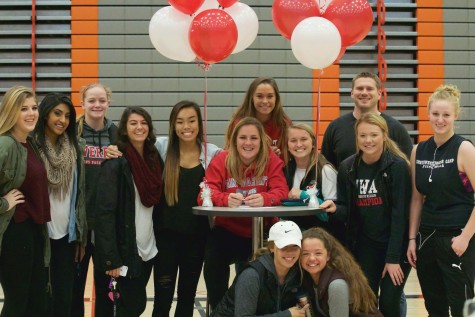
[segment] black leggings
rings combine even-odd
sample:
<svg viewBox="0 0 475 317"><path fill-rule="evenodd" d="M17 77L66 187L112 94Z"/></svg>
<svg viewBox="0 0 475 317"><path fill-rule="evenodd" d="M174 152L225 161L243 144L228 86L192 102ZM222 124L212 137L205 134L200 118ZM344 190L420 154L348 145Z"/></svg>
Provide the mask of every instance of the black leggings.
<svg viewBox="0 0 475 317"><path fill-rule="evenodd" d="M211 232L206 245L205 252L204 277L208 294L208 298L211 308L215 308L222 298L228 289L230 273L229 264L236 263L236 268L244 268L242 264L248 261L252 255L252 239L241 237L234 234L221 227L214 227ZM240 273L237 270L236 274Z"/></svg>
<svg viewBox="0 0 475 317"><path fill-rule="evenodd" d="M44 262L44 247L45 237L43 233L44 225L39 225L34 223L30 220L20 223L15 223L12 218L3 236L0 260L0 280L4 293L4 303L1 315L3 317L15 317L46 316L46 300L47 296L46 277L46 272Z"/></svg>
<svg viewBox="0 0 475 317"><path fill-rule="evenodd" d="M385 264L386 252L386 248L380 248L376 247L366 239L361 236L358 240L356 247L356 258L367 278L370 286L377 297L379 291L379 309L385 317L401 317L400 310L401 295L411 269L411 267L407 261L403 261L400 265L404 275L404 280L402 284L398 286L394 285L388 273L385 274L384 278L381 277Z"/></svg>
<svg viewBox="0 0 475 317"><path fill-rule="evenodd" d="M153 317L169 316L169 314L174 294L178 270L179 272L177 293L178 295L177 304L174 317L188 317L193 315L194 306L197 286L201 274L204 258L204 250L208 233L198 234L185 234L169 230L162 230L157 233L157 247L159 252L156 263L154 267L154 282L155 292Z"/></svg>

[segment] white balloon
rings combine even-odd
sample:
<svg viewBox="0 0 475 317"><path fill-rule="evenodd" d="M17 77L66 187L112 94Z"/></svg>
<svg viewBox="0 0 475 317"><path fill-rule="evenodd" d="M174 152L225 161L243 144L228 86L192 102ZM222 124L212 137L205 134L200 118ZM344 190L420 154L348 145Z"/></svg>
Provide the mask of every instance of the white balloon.
<svg viewBox="0 0 475 317"><path fill-rule="evenodd" d="M236 24L238 31L238 38L236 46L232 53L233 54L240 52L244 50L252 44L257 36L259 27L259 23L258 18L254 10L247 5L241 2L237 2L230 7L226 8L225 10L233 19Z"/></svg>
<svg viewBox="0 0 475 317"><path fill-rule="evenodd" d="M194 14L195 16L201 12L210 9L217 9L219 8L219 4L217 0L205 0L205 1L202 5Z"/></svg>
<svg viewBox="0 0 475 317"><path fill-rule="evenodd" d="M171 6L166 6L155 13L152 18L149 25L149 35L152 43L156 50L167 58L184 62L189 62L194 60L197 57L191 48L188 37L188 34L192 20L191 16L182 13Z"/></svg>
<svg viewBox="0 0 475 317"><path fill-rule="evenodd" d="M339 32L335 25L327 19L320 17L310 17L300 22L293 31L291 38L291 45L292 51L297 60L303 65L312 69L322 69L332 64L338 56L341 48L341 37Z"/></svg>

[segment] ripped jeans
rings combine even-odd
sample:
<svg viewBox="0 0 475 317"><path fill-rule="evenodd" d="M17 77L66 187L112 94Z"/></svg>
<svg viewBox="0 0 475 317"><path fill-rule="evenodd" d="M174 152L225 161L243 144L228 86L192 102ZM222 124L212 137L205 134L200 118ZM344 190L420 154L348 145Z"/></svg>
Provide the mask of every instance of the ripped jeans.
<svg viewBox="0 0 475 317"><path fill-rule="evenodd" d="M200 277L204 259L204 250L206 242L207 233L199 234L186 234L180 233L170 230L162 230L156 233L158 253L154 268L154 285L155 291L153 317L169 316L169 313L173 299L178 271L179 269L177 296L177 304L174 317L188 317L193 315L197 285Z"/></svg>
<svg viewBox="0 0 475 317"><path fill-rule="evenodd" d="M416 239L417 251L417 273L425 302L426 309L431 317L442 317L449 316L449 306L452 317L461 317L465 300L470 299L474 297L475 260L475 243L473 237L470 241L465 253L459 258L452 249L452 238L460 235L462 229L437 229L421 227Z"/></svg>

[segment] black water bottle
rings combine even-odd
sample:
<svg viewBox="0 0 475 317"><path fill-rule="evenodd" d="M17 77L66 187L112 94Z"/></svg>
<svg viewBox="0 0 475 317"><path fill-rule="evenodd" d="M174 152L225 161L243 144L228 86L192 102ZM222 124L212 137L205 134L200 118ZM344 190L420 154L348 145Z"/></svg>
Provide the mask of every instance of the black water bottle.
<svg viewBox="0 0 475 317"><path fill-rule="evenodd" d="M301 289L299 290L295 290L295 296L297 300L297 305L301 308L308 304L309 305L307 309L305 311L305 316L308 317L314 317L313 311L311 303L309 296L307 292Z"/></svg>

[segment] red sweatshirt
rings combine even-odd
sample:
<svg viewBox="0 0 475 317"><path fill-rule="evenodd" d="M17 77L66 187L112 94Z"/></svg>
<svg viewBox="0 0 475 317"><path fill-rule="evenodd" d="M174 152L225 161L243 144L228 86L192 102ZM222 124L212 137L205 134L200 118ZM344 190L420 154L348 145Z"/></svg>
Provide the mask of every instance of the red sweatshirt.
<svg viewBox="0 0 475 317"><path fill-rule="evenodd" d="M219 207L223 206L228 207L228 197L229 193L241 192L245 196L256 193L260 193L264 199L264 206L275 206L280 205L280 199L287 197L288 192L288 188L285 177L283 173L283 161L271 151L269 151L269 162L265 170L264 176L259 180L255 180L252 169L246 176L246 184L238 184L235 179L229 175L226 169L225 162L228 155L228 151L223 151L213 158L206 172L206 179L211 191L213 205ZM216 217L215 225L222 227L239 236L250 238L252 237L252 222L250 217ZM199 205L202 204L201 194L198 198Z"/></svg>

